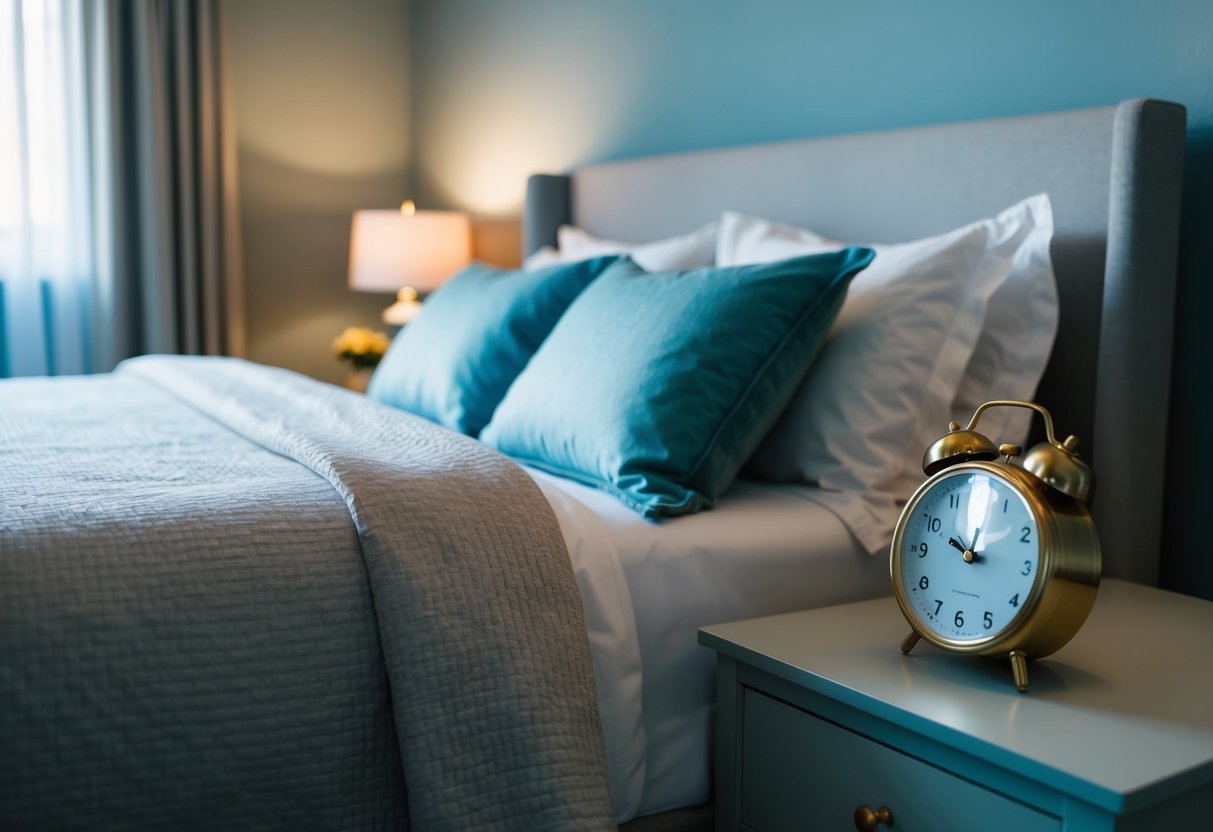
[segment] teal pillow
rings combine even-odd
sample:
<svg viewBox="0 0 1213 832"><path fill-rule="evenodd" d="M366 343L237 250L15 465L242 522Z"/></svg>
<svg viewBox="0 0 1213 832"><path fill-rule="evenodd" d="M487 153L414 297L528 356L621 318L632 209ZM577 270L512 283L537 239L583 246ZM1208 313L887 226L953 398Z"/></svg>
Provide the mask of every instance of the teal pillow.
<svg viewBox="0 0 1213 832"><path fill-rule="evenodd" d="M398 334L371 379L367 395L384 404L398 407L474 437L479 434L511 385L569 305L616 257L605 257L530 271L508 271L473 263L429 297L416 317Z"/></svg>
<svg viewBox="0 0 1213 832"><path fill-rule="evenodd" d="M526 464L604 488L647 517L683 514L711 506L767 432L794 392L827 334L845 296L850 279L873 259L872 250L853 247L836 252L759 265L648 274L626 257L611 267L574 302L505 396L481 439Z"/></svg>

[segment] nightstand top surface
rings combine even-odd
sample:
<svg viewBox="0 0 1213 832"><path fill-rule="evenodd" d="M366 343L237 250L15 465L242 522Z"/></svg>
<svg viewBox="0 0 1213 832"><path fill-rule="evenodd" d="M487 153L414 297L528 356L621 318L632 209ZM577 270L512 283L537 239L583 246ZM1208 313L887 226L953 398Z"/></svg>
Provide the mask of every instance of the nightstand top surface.
<svg viewBox="0 0 1213 832"><path fill-rule="evenodd" d="M1087 623L1067 646L1052 656L1029 663L1029 693L1016 692L1007 662L947 654L922 640L907 657L897 648L909 629L893 597L701 628L699 642L735 659L1021 774L1109 808L1132 809L1184 790L1213 782L1213 603L1122 581L1104 580Z"/></svg>

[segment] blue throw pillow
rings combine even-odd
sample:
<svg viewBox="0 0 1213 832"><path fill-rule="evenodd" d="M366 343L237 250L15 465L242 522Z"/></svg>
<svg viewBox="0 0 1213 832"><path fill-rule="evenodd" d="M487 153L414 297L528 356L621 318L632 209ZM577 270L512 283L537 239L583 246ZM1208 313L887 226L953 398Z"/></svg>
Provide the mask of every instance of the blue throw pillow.
<svg viewBox="0 0 1213 832"><path fill-rule="evenodd" d="M574 302L507 393L481 439L526 464L602 487L648 518L687 513L711 506L764 436L797 387L828 332L844 298L850 279L873 259L872 250L853 247L836 252L759 265L660 273L646 273L626 257L611 267Z"/></svg>
<svg viewBox="0 0 1213 832"><path fill-rule="evenodd" d="M508 389L572 301L617 257L605 257L530 271L508 271L473 263L429 297L418 314L397 336L374 373L367 394L379 402L403 409L472 436L479 435Z"/></svg>

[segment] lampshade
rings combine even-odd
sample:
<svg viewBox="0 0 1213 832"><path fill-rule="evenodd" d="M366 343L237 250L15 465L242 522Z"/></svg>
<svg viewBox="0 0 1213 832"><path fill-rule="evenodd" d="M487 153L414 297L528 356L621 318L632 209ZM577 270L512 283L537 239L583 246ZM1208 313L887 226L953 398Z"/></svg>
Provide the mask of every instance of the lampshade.
<svg viewBox="0 0 1213 832"><path fill-rule="evenodd" d="M352 226L348 283L351 288L364 291L393 292L407 286L423 293L435 289L469 262L471 247L470 221L465 213L450 211L415 211L409 201L398 210L359 210L354 213Z"/></svg>

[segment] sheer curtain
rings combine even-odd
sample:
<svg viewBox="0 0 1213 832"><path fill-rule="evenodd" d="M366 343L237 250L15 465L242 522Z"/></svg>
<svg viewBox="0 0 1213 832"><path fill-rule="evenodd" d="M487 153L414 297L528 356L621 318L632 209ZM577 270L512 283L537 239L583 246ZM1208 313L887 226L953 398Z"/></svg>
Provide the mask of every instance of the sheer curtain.
<svg viewBox="0 0 1213 832"><path fill-rule="evenodd" d="M0 376L87 372L93 368L91 314L93 258L84 67L84 31L81 7L73 3L0 0L0 163L0 354Z"/></svg>
<svg viewBox="0 0 1213 832"><path fill-rule="evenodd" d="M231 94L227 83L221 0L0 0L0 376L105 371L125 357L148 352L243 354L244 326Z"/></svg>

